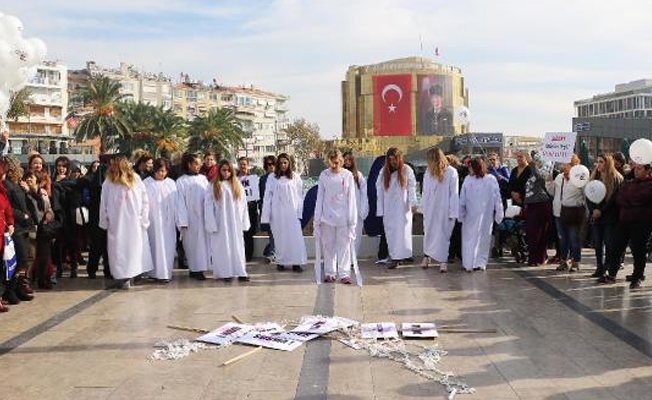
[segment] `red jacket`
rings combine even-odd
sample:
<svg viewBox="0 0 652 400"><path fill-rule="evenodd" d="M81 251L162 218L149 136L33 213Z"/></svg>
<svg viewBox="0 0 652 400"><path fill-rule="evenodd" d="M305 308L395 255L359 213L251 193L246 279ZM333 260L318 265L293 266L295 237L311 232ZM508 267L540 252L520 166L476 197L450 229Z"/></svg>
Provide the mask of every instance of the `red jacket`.
<svg viewBox="0 0 652 400"><path fill-rule="evenodd" d="M12 209L10 203L8 199L6 190L4 182L0 182L0 231L3 235L8 227L6 226L14 225L14 221ZM0 255L4 250L4 237L0 242Z"/></svg>
<svg viewBox="0 0 652 400"><path fill-rule="evenodd" d="M619 222L652 221L652 178L646 179L634 179L630 181L626 181L621 187L618 193L617 203L620 209L619 218Z"/></svg>

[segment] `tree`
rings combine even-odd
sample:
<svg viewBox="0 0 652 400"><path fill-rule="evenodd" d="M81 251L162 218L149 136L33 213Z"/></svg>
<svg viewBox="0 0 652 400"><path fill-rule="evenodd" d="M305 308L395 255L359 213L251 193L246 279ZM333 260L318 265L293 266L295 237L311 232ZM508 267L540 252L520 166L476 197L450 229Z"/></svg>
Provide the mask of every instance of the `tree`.
<svg viewBox="0 0 652 400"><path fill-rule="evenodd" d="M87 83L80 88L80 93L84 99L84 103L90 107L91 111L83 116L81 121L77 125L74 132L77 141L99 138L100 142L100 153L104 153L109 149L113 149L117 138L121 138L130 134L130 128L126 119L122 113L117 107L123 96L120 92L121 84L111 80L107 77L95 77L89 79Z"/></svg>
<svg viewBox="0 0 652 400"><path fill-rule="evenodd" d="M10 106L7 115L7 119L16 121L22 116L30 116L30 106L32 103L30 96L31 94L26 87L21 90L12 94L10 98Z"/></svg>
<svg viewBox="0 0 652 400"><path fill-rule="evenodd" d="M303 118L298 118L282 130L287 136L294 151L295 161L297 165L297 169L301 171L307 167L308 161L312 155L319 156L323 150L324 144L319 134L320 128L316 123L311 123Z"/></svg>
<svg viewBox="0 0 652 400"><path fill-rule="evenodd" d="M237 119L233 110L226 108L212 109L204 116L199 116L192 121L189 128L188 151L193 152L203 152L210 150L216 153L229 155L235 150L245 145L243 139L244 133L241 123Z"/></svg>

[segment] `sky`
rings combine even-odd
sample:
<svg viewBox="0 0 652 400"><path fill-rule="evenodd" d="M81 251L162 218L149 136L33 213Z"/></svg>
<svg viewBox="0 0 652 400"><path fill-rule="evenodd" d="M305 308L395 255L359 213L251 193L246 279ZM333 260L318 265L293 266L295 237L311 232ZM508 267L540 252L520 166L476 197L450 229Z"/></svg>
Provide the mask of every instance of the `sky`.
<svg viewBox="0 0 652 400"><path fill-rule="evenodd" d="M573 101L612 91L615 84L652 77L652 1L550 0L546 1L496 0L491 2L476 0L265 0L216 1L198 0L30 0L26 1L0 0L0 13L17 15L25 26L24 37L39 37L48 45L48 59L59 59L71 69L81 69L89 59L107 67L117 67L122 60L148 72L164 72L176 80L181 72L210 83L214 77L223 85L249 85L290 96L291 119L302 117L320 125L322 137L331 138L341 135L341 83L349 66L371 64L402 57L423 56L461 68L470 93L471 129L476 132L503 132L509 135L541 136L546 132L569 131L574 113ZM439 48L440 57L435 58L434 48Z"/></svg>

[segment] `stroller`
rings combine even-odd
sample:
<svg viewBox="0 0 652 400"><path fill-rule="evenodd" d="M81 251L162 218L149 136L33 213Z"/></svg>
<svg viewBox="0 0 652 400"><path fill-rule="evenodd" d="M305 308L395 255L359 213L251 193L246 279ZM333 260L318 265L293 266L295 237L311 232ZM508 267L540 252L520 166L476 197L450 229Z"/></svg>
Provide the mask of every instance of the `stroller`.
<svg viewBox="0 0 652 400"><path fill-rule="evenodd" d="M517 263L523 263L527 261L528 253L527 243L525 239L525 220L518 218L506 218L498 225L498 229L504 237L505 243L510 250L512 255Z"/></svg>

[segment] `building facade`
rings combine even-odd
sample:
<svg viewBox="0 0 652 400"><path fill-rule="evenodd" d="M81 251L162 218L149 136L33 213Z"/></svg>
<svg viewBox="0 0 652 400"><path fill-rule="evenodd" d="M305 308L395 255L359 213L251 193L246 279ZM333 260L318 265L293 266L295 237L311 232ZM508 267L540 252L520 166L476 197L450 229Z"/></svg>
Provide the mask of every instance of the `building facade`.
<svg viewBox="0 0 652 400"><path fill-rule="evenodd" d="M31 79L26 87L30 94L30 111L28 116L19 117L17 121L8 121L9 133L10 152L17 155L37 151L42 154L54 154L67 153L69 143L71 138L65 120L68 110L68 85L67 77L68 67L56 61L46 61L37 67L37 75Z"/></svg>
<svg viewBox="0 0 652 400"><path fill-rule="evenodd" d="M349 67L342 85L342 145L353 148L358 147L363 152L370 154L391 145L400 147L403 151L413 151L436 145L444 138L469 132L469 123L457 117L459 110L468 107L469 95L461 70L456 67L441 64L422 57L409 57L370 65Z"/></svg>
<svg viewBox="0 0 652 400"><path fill-rule="evenodd" d="M591 159L601 152L628 152L629 144L639 138L645 138L652 139L652 79L641 79L635 81L616 85L614 91L609 93L596 95L588 99L579 100L574 102L576 115L572 120L572 130L577 132L577 139L576 148L588 153L588 157Z"/></svg>

